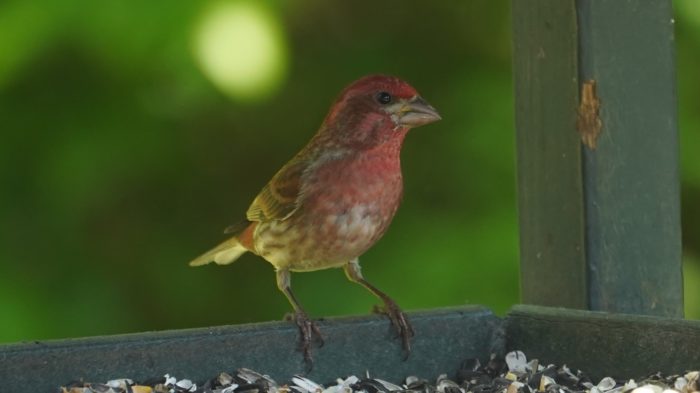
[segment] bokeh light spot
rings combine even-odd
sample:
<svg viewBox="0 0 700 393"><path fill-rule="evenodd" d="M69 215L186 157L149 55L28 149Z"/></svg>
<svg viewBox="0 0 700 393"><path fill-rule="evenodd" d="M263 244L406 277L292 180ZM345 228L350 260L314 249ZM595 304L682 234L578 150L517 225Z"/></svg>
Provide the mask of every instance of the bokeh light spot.
<svg viewBox="0 0 700 393"><path fill-rule="evenodd" d="M287 69L287 52L283 33L279 22L273 13L261 3L254 3L250 1L221 1L213 4L205 10L199 23L194 32L194 54L204 74L219 89L231 97L242 100L257 100L268 96L280 86Z"/></svg>

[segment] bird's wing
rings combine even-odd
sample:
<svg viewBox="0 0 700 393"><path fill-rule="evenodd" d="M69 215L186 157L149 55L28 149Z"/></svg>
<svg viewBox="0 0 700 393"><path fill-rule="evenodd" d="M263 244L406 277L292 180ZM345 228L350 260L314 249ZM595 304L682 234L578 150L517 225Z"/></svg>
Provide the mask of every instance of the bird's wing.
<svg viewBox="0 0 700 393"><path fill-rule="evenodd" d="M245 219L229 226L224 230L224 234L238 234L245 230L251 223L249 220Z"/></svg>
<svg viewBox="0 0 700 393"><path fill-rule="evenodd" d="M248 221L256 221L284 220L291 216L298 208L301 191L301 178L308 165L307 160L297 158L297 156L285 165L262 190L254 200L246 214Z"/></svg>

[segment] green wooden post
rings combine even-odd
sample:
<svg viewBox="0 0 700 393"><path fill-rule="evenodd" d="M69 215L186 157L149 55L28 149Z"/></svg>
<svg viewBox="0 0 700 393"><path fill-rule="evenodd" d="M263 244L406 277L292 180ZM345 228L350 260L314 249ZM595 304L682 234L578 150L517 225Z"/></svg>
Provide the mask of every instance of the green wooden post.
<svg viewBox="0 0 700 393"><path fill-rule="evenodd" d="M517 134L521 265L521 289L524 302L543 305L587 308L583 212L581 159L579 138L574 129L578 99L576 21L575 7L571 1L533 1L513 0L514 67L516 103L515 114Z"/></svg>
<svg viewBox="0 0 700 393"><path fill-rule="evenodd" d="M678 153L672 8L670 0L645 1L641 0L513 0L514 63L521 237L521 276L523 302L607 311L681 317L683 313L681 260ZM599 111L591 106L582 109L588 120L577 125L581 92L588 81L595 81ZM581 143L581 131L589 131L589 146ZM591 129L598 121L603 126L596 138Z"/></svg>

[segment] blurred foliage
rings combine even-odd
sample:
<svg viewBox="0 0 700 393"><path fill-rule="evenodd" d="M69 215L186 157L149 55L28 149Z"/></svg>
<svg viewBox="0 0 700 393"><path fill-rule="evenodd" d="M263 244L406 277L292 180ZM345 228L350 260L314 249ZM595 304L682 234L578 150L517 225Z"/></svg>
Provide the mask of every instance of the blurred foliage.
<svg viewBox="0 0 700 393"><path fill-rule="evenodd" d="M696 202L700 200L700 74L697 69L700 62L700 8L697 2L690 0L674 0L677 49L677 84L678 88L682 178L681 190L682 204L682 220L684 256L685 308L687 318L700 319L700 248L700 205Z"/></svg>
<svg viewBox="0 0 700 393"><path fill-rule="evenodd" d="M406 186L403 205L386 237L362 258L365 276L408 310L479 302L501 313L518 301L518 250L510 46L509 2L488 0L431 2L377 1L332 2L317 0L259 2L279 28L279 75L269 94L238 95L205 74L195 38L211 2L42 1L6 0L0 4L0 185L0 312L0 342L118 333L280 319L290 309L283 295L277 291L271 265L250 254L232 266L190 269L187 262L222 239L221 229L241 218L252 198L276 170L302 146L317 128L334 96L349 82L368 73L396 74L410 81L444 116L442 122L410 132L402 156ZM677 32L683 165L684 220L688 316L700 317L700 208L690 202L700 199L700 111L697 106L700 101L700 18L686 0L678 2ZM313 317L367 313L376 300L362 288L347 281L340 270L293 275L293 288Z"/></svg>

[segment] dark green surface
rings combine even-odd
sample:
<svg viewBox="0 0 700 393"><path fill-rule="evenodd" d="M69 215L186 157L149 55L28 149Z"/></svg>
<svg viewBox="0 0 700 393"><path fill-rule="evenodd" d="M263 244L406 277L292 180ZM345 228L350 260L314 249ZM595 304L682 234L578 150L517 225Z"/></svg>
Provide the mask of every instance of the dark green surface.
<svg viewBox="0 0 700 393"><path fill-rule="evenodd" d="M700 368L700 355L696 345L700 340L700 321L644 316L637 316L534 306L515 306L504 319L496 318L488 309L474 306L410 313L417 334L412 354L407 361L402 361L399 343L389 333L387 321L382 317L340 318L319 322L327 344L315 352L315 365L308 377L319 383L330 383L338 377L370 375L398 383L411 374L432 380L446 372L451 379L463 360L474 357L484 360L492 353L502 354L511 350L523 350L529 359L539 358L541 364L564 364L582 370L596 382L605 375L621 379L637 378L657 372L676 373ZM33 391L46 392L52 388L80 378L94 383L124 377L140 380L169 373L179 378L189 378L201 383L223 371L232 372L242 366L268 374L281 383L289 382L293 375L305 373L301 354L295 350L297 331L289 322L266 323L88 338L0 346L0 376L4 393Z"/></svg>
<svg viewBox="0 0 700 393"><path fill-rule="evenodd" d="M517 139L520 235L522 301L527 303L583 308L587 307L585 258L583 245L584 237L580 144L575 125L578 96L576 57L577 52L575 7L571 1L513 0L514 73L516 104L515 108Z"/></svg>
<svg viewBox="0 0 700 393"><path fill-rule="evenodd" d="M188 378L200 383L224 371L231 372L237 368L246 367L269 375L281 383L290 381L292 376L305 371L301 353L295 350L298 338L296 327L291 323L274 322L268 323L101 337L0 346L0 379L3 393L35 391L42 392L80 378L86 381L101 382L120 377L138 380L170 374L180 378ZM407 361L403 361L400 345L389 330L389 321L379 316L331 319L318 323L324 336L325 346L314 350L315 361L313 369L307 376L316 382L326 383L351 374L362 377L367 373L398 383L410 374L434 380L441 373L455 373L463 359L474 357L486 360L493 347L501 349L500 320L485 308L472 306L413 313L409 315L417 335L413 342L413 352Z"/></svg>
<svg viewBox="0 0 700 393"><path fill-rule="evenodd" d="M664 316L683 316L683 306L678 155L673 27L670 1L517 1L513 3L514 63L518 159L522 295L525 303ZM581 146L576 128L579 84L590 79L596 80L603 128L595 151Z"/></svg>
<svg viewBox="0 0 700 393"><path fill-rule="evenodd" d="M507 335L506 350L520 349L531 359L538 358L541 364L563 364L580 369L593 378L595 384L603 376L625 379L647 376L658 371L677 374L687 370L696 370L700 368L700 353L696 345L700 340L700 321L690 321L679 319L644 316L638 316L531 306L515 306L508 314L506 327Z"/></svg>
<svg viewBox="0 0 700 393"><path fill-rule="evenodd" d="M603 125L596 150L583 149L586 216L586 251L589 267L590 309L618 312L674 316L683 316L680 205L679 148L678 139L673 16L671 1L619 0L590 1L582 0L577 3L580 47L579 65L580 80L596 79L601 106L600 115Z"/></svg>

